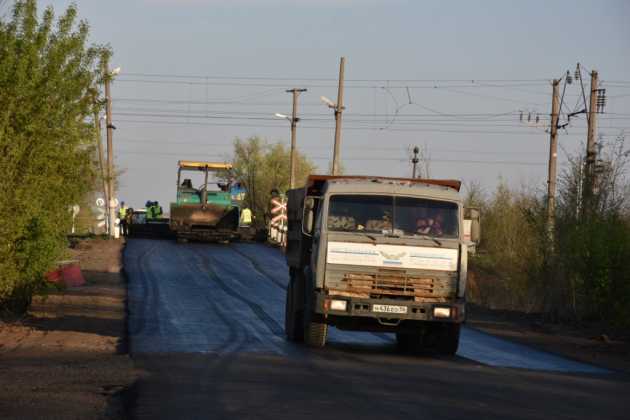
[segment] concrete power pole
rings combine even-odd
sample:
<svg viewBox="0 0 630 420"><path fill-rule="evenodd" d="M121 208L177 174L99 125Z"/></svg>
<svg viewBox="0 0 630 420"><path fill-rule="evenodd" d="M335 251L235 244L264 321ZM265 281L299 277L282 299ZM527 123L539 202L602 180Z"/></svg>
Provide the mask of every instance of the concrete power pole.
<svg viewBox="0 0 630 420"><path fill-rule="evenodd" d="M345 57L341 57L340 62L338 93L337 102L335 108L335 130L334 149L332 171L332 175L339 175L340 166L339 153L341 138L342 114L344 109L343 102L344 80Z"/></svg>
<svg viewBox="0 0 630 420"><path fill-rule="evenodd" d="M416 178L417 163L419 162L418 153L419 153L419 149L416 145L413 150L414 156L412 159L413 168L412 173L412 178Z"/></svg>
<svg viewBox="0 0 630 420"><path fill-rule="evenodd" d="M115 234L114 230L115 222L115 198L114 185L113 152L113 129L115 128L112 122L112 115L111 82L112 73L109 70L108 60L103 62L103 75L105 87L106 105L107 161L107 176L108 186L107 190L108 205L109 235L113 237Z"/></svg>
<svg viewBox="0 0 630 420"><path fill-rule="evenodd" d="M104 157L105 155L102 141L101 128L99 113L95 111L94 116L94 122L96 131L98 150L99 163L99 167L103 184L103 192L104 198L107 204L109 202L108 189L108 184L107 177L105 169ZM107 233L109 234L109 228L107 224L109 221L108 217L106 224ZM107 205L107 215L109 215L109 209Z"/></svg>
<svg viewBox="0 0 630 420"><path fill-rule="evenodd" d="M557 167L557 146L558 124L560 110L559 95L559 85L560 81L556 79L552 83L553 92L552 101L550 139L548 174L547 210L547 226L549 239L553 239L553 235L555 218L555 201L556 189Z"/></svg>
<svg viewBox="0 0 630 420"><path fill-rule="evenodd" d="M308 89L304 89L292 88L285 92L292 93L293 99L291 123L291 135L290 158L290 169L289 186L290 190L295 188L296 172L297 161L296 144L296 129L299 119L297 116L297 101L299 93L306 92Z"/></svg>
<svg viewBox="0 0 630 420"><path fill-rule="evenodd" d="M598 87L598 75L597 71L592 71L591 74L590 100L588 112L588 117L586 161L585 182L583 189L583 210L589 213L590 203L590 198L592 197L595 183L595 166L597 158L596 135Z"/></svg>

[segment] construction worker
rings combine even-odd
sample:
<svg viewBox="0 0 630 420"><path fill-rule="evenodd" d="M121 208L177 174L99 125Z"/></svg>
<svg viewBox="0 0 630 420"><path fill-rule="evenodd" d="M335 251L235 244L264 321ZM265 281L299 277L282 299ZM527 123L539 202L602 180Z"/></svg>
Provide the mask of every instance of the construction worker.
<svg viewBox="0 0 630 420"><path fill-rule="evenodd" d="M162 207L161 207L157 201L147 201L146 206L146 219L147 221L159 218L163 213Z"/></svg>
<svg viewBox="0 0 630 420"><path fill-rule="evenodd" d="M126 212L125 220L126 222L126 226L127 236L131 236L133 235L132 231L133 217L134 209L132 208L128 208Z"/></svg>
<svg viewBox="0 0 630 420"><path fill-rule="evenodd" d="M153 204L150 200L148 201L147 201L145 205L146 213L146 220L148 221L152 219L153 217Z"/></svg>
<svg viewBox="0 0 630 420"><path fill-rule="evenodd" d="M245 208L241 211L240 216L240 220L239 222L240 226L247 227L251 226L253 216L251 211L249 208Z"/></svg>
<svg viewBox="0 0 630 420"><path fill-rule="evenodd" d="M153 218L157 218L156 219L161 217L163 213L162 207L159 205L158 201L154 201L153 204Z"/></svg>
<svg viewBox="0 0 630 420"><path fill-rule="evenodd" d="M120 228L120 232L122 236L127 236L128 234L127 215L128 209L125 203L126 202L121 202L121 204L118 213L119 222Z"/></svg>

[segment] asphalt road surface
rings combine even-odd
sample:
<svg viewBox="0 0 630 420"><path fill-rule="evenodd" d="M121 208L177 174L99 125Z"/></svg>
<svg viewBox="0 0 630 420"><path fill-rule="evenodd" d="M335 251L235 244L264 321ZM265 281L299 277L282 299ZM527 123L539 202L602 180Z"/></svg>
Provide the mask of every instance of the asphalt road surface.
<svg viewBox="0 0 630 420"><path fill-rule="evenodd" d="M312 350L286 341L283 330L285 293L288 277L284 256L276 249L260 244L177 244L173 241L132 239L127 244L124 261L129 283L129 345L135 364L146 372L127 394L126 402L131 418L294 419L310 418L383 419L487 418L516 419L568 418L626 419L630 380L621 374L566 359L493 337L472 329L464 328L458 355L454 357L414 356L397 353L393 335L347 332L331 329L327 348Z"/></svg>

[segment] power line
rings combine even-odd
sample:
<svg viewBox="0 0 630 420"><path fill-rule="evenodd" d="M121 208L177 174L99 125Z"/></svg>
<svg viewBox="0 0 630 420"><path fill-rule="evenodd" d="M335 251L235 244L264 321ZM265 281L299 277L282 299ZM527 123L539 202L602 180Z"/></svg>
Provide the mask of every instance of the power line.
<svg viewBox="0 0 630 420"><path fill-rule="evenodd" d="M399 114L400 117L426 117L437 118L441 117L450 118L468 118L479 117L488 118L505 117L519 115L517 110L505 111L507 112L467 113L411 113ZM238 115L243 114L251 114L270 115L269 111L244 111L222 110L215 110L199 109L198 112L204 112L220 114L222 113ZM168 108L147 108L125 107L118 107L117 110L134 111L145 111L168 112L191 112L188 110L180 110ZM176 103L182 105L205 105L216 104L213 102L179 101L160 100L152 99L145 102L167 103ZM347 115L371 117L390 117L392 114L365 113L346 111ZM326 116L330 114L321 112L323 113L312 113L307 115ZM285 102L269 103L263 105L287 105ZM138 99L130 102L144 102L146 100ZM320 102L314 105L321 107ZM247 106L257 104L246 103Z"/></svg>
<svg viewBox="0 0 630 420"><path fill-rule="evenodd" d="M215 80L260 80L283 81L327 81L336 82L337 78L327 77L289 77L267 76L232 76L210 75L188 75L168 73L156 73L126 72L126 76L137 77L168 78ZM473 82L521 83L528 82L548 82L549 78L531 79L479 79L475 78L461 79L403 79L381 78L379 79L346 79L346 82L415 82L423 83L450 82L470 83Z"/></svg>
<svg viewBox="0 0 630 420"><path fill-rule="evenodd" d="M219 81L207 81L201 82L195 81L173 80L131 79L121 76L116 82L129 83L151 84L178 85L221 86L235 86L252 87L281 88L285 87L286 83L279 84L259 83L252 83L240 81L225 80ZM471 84L437 85L436 84L422 85L388 85L387 87L391 89L444 89L453 87L458 88L503 88L515 85L482 85L473 83ZM329 84L307 83L301 82L310 88L334 88L335 84ZM370 89L384 87L379 85L351 85L345 87L353 89ZM520 84L519 86L538 86L541 84Z"/></svg>
<svg viewBox="0 0 630 420"><path fill-rule="evenodd" d="M431 159L431 162L450 163L492 164L518 165L533 166L545 166L545 163L523 161L501 160L470 160L448 159ZM141 152L121 150L116 153L123 154L157 156L180 157L187 154L183 153L155 152ZM350 157L343 159L347 161L386 161L407 162L407 157L398 158L378 157ZM332 159L331 157L321 156L308 156L309 159L316 160L328 160ZM222 158L225 156L217 155L209 155L204 156L211 158ZM188 153L192 156L193 155L199 156L199 154Z"/></svg>
<svg viewBox="0 0 630 420"><path fill-rule="evenodd" d="M136 139L122 138L118 140L122 144L149 144L161 146L166 145L192 145L202 147L234 147L233 143L205 143L205 140L192 141L167 139ZM486 155L512 155L516 154L520 155L527 154L544 156L544 152L520 151L482 151L474 149L452 149L430 149L430 153L462 153ZM365 145L364 146L344 147L344 150L381 151L391 151L397 149L404 152L407 151L407 146L400 146L399 148L385 147L377 147ZM319 146L305 145L300 147L301 150L329 150L328 146ZM284 142L269 143L270 146L277 144L285 145Z"/></svg>
<svg viewBox="0 0 630 420"><path fill-rule="evenodd" d="M120 112L116 115L131 117L166 118L189 119L215 119L238 120L276 121L276 118L271 117L266 113L245 113L234 115L230 115L233 113L223 113L210 115L194 114L185 111L179 112L165 111L163 112ZM400 116L400 120L395 124L404 126L415 125L433 125L483 127L522 127L522 125L512 123L511 119L494 120L490 121L485 119L481 120L465 119L454 121L447 119L434 118L432 119L418 119L414 117L406 116ZM374 125L380 128L382 123L371 118L349 115L347 120L350 122ZM301 120L315 122L326 122L330 120L323 115L317 116L306 116Z"/></svg>
<svg viewBox="0 0 630 420"><path fill-rule="evenodd" d="M453 130L443 129L421 128L393 128L383 129L376 127L345 127L344 130L371 131L402 132L436 132L451 133L470 134L517 135L537 135L540 133L526 133L522 131L508 131L476 130ZM213 126L236 127L269 128L284 128L284 125L257 124L237 123L206 123L200 122L170 121L150 120L119 119L116 121L137 124L148 124L152 125L156 124L180 126L184 125L197 126ZM301 128L308 129L329 130L334 129L334 126L325 126L301 126Z"/></svg>

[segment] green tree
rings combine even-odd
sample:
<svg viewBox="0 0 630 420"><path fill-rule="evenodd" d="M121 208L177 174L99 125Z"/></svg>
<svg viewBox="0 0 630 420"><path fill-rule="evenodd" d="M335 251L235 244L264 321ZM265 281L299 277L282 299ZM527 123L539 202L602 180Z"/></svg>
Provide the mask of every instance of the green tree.
<svg viewBox="0 0 630 420"><path fill-rule="evenodd" d="M280 143L270 144L258 137L252 137L245 140L235 139L234 144L233 175L247 190L246 205L251 208L256 218L257 223L265 225L268 220L268 209L271 196L271 191L275 189L282 193L286 192L289 186L289 166L290 150ZM303 186L309 174L314 173L315 165L303 155L298 152L296 170L296 187Z"/></svg>
<svg viewBox="0 0 630 420"><path fill-rule="evenodd" d="M15 1L11 19L0 23L0 307L23 310L33 292L43 284L42 276L64 252L71 219L68 207L80 201L94 184L94 99L98 77L98 57L107 49L87 46L89 28L85 21L77 22L77 7L71 5L57 20L51 7L46 8L40 18L35 0Z"/></svg>

